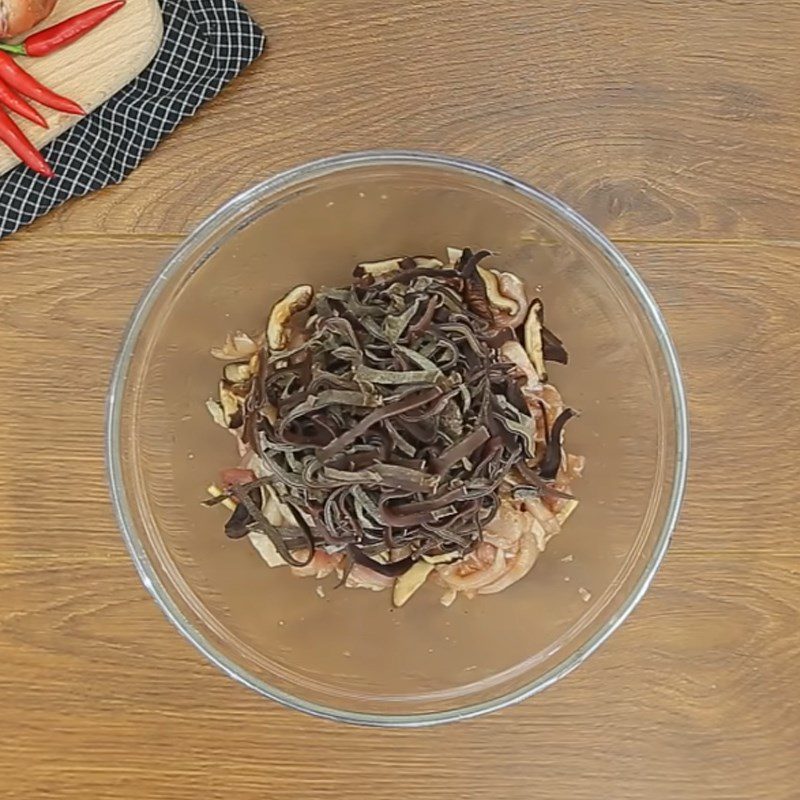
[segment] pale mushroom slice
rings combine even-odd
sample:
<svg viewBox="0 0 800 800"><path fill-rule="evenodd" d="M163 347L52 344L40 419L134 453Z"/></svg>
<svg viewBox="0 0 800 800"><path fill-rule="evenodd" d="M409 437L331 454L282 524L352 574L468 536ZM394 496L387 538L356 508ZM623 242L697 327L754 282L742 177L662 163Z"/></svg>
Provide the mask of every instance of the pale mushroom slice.
<svg viewBox="0 0 800 800"><path fill-rule="evenodd" d="M362 273L373 278L378 278L385 277L401 270L405 267L407 268L411 266L410 261L417 268L440 268L444 266L443 262L435 257L427 256L415 256L413 257L397 257L380 261L368 262L363 262L357 265ZM408 262L405 266L403 262Z"/></svg>
<svg viewBox="0 0 800 800"><path fill-rule="evenodd" d="M538 374L541 381L547 382L547 375L543 352L542 333L542 321L543 306L541 300L537 298L530 305L524 327L524 342L526 352Z"/></svg>
<svg viewBox="0 0 800 800"><path fill-rule="evenodd" d="M495 271L478 266L477 270L484 282L488 299L493 309L500 313L513 316L518 314L519 310L519 305L517 301L504 295L500 292L498 280L498 275Z"/></svg>
<svg viewBox="0 0 800 800"><path fill-rule="evenodd" d="M500 348L500 352L502 356L516 365L525 379L525 383L522 388L529 392L533 392L537 390L541 387L541 381L537 370L534 366L525 349L518 341L512 340L502 344Z"/></svg>
<svg viewBox="0 0 800 800"><path fill-rule="evenodd" d="M251 366L251 362L232 362L225 365L223 372L223 376L229 383L234 384L243 383L250 379L252 373Z"/></svg>
<svg viewBox="0 0 800 800"><path fill-rule="evenodd" d="M446 249L447 255L448 265L451 267L455 267L461 259L463 253L463 249L448 246Z"/></svg>
<svg viewBox="0 0 800 800"><path fill-rule="evenodd" d="M393 603L395 607L402 607L411 597L424 583L430 574L435 568L433 564L420 561L415 563L403 574L398 577L395 581L393 589Z"/></svg>
<svg viewBox="0 0 800 800"><path fill-rule="evenodd" d="M428 256L414 256L413 260L417 268L422 268L437 269L445 266L442 261L434 257Z"/></svg>
<svg viewBox="0 0 800 800"><path fill-rule="evenodd" d="M506 300L516 304L516 312L500 315L498 322L510 328L516 328L524 322L528 309L528 300L525 289L525 284L514 273L492 270L497 280L498 293Z"/></svg>
<svg viewBox="0 0 800 800"><path fill-rule="evenodd" d="M300 285L291 290L279 301L273 307L269 316L267 328L267 341L271 351L280 351L285 349L289 342L290 333L289 323L293 315L307 309L312 303L314 296L314 289L309 285Z"/></svg>
<svg viewBox="0 0 800 800"><path fill-rule="evenodd" d="M397 257L389 259L371 262L363 262L358 264L358 268L366 275L376 278L382 277L391 274L400 270L402 258Z"/></svg>
<svg viewBox="0 0 800 800"><path fill-rule="evenodd" d="M524 284L515 274L478 266L477 271L482 280L486 290L486 297L491 305L495 321L500 325L514 329L523 323L528 307L528 301ZM457 248L447 247L448 265L453 268L458 264L463 255L463 250Z"/></svg>
<svg viewBox="0 0 800 800"><path fill-rule="evenodd" d="M228 425L222 406L218 401L209 398L206 402L206 407L210 415L215 423L220 426L227 429Z"/></svg>
<svg viewBox="0 0 800 800"><path fill-rule="evenodd" d="M219 398L225 424L226 427L231 428L241 426L241 417L240 400L234 392L231 386L227 381L224 380L219 383Z"/></svg>
<svg viewBox="0 0 800 800"><path fill-rule="evenodd" d="M254 339L247 334L241 331L227 334L225 342L222 347L211 347L211 355L216 358L222 360L240 360L249 358L255 354L258 349L258 345Z"/></svg>

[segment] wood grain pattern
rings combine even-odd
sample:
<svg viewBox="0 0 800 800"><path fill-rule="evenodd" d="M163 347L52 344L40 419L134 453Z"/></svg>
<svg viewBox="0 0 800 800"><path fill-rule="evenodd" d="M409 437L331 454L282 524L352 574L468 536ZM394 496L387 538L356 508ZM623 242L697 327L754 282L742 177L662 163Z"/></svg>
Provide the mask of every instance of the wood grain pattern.
<svg viewBox="0 0 800 800"><path fill-rule="evenodd" d="M21 59L23 67L40 81L58 93L76 100L88 112L100 105L139 74L152 59L161 41L163 25L161 11L157 0L134 0L106 21L101 28L91 32L71 46L40 59ZM50 128L44 129L24 120L18 120L20 127L39 149L73 126L80 118L41 107L40 111L47 121ZM95 0L72 0L68 3L60 3L50 17L39 25L38 29L48 27L98 4ZM5 148L0 148L0 175L18 164L19 160Z"/></svg>
<svg viewBox="0 0 800 800"><path fill-rule="evenodd" d="M3 707L14 709L13 733L0 743L0 783L15 797L104 798L143 797L193 800L197 797L374 798L485 798L571 797L577 800L723 797L727 800L789 800L797 795L796 747L800 724L795 692L800 644L796 622L800 609L800 557L735 554L707 562L677 554L669 559L648 599L606 647L569 678L529 703L480 720L423 732L368 731L311 720L262 700L217 673L175 634L140 587L121 553L111 564L53 565L2 570L3 637L0 650L6 672L0 691ZM30 601L20 608L20 594Z"/></svg>
<svg viewBox="0 0 800 800"><path fill-rule="evenodd" d="M124 184L68 206L0 244L0 664L0 798L196 800L202 798L409 800L564 798L581 800L797 800L800 783L800 627L799 364L800 344L800 199L798 195L797 10L791 2L510 2L416 2L349 0L251 0L249 6L271 35L272 52L170 139ZM614 235L661 303L682 358L692 413L693 453L687 503L670 552L644 602L604 647L576 672L532 701L481 720L420 732L370 731L319 722L264 701L221 675L171 628L139 583L112 519L102 464L103 396L122 328L142 289L189 226L255 177L313 156L367 145L422 147L488 160L560 194Z"/></svg>
<svg viewBox="0 0 800 800"><path fill-rule="evenodd" d="M448 1L297 0L291 3L257 0L248 4L269 35L269 52L212 105L163 144L127 182L91 204L72 203L47 224L69 232L184 232L231 195L275 171L313 158L353 149L403 147L447 152L497 164L562 197L609 233L624 237L713 239L800 238L800 106L797 102L800 68L793 44L800 39L800 15L793 0L674 2L667 0L589 0L578 5L560 0L536 3L475 0Z"/></svg>
<svg viewBox="0 0 800 800"><path fill-rule="evenodd" d="M661 300L682 355L694 410L695 458L685 513L669 557L645 603L602 650L571 677L533 701L492 717L438 731L403 733L345 729L285 711L241 689L209 666L168 624L139 584L115 527L106 494L101 450L103 393L119 336L133 303L178 237L55 238L59 258L44 238L14 237L3 244L4 283L0 290L0 387L13 387L16 375L27 370L25 401L21 408L13 391L0 391L0 415L16 422L0 429L0 522L0 660L7 666L0 681L0 699L12 735L0 738L0 787L8 787L9 797L180 798L211 797L396 797L399 784L408 798L529 797L533 787L554 786L551 797L778 799L795 798L800 711L796 690L800 652L800 551L795 522L800 512L798 495L796 373L786 369L785 354L799 350L797 273L799 246L625 245L627 251ZM782 446L763 447L773 439L776 421L782 429ZM745 463L756 467L748 479L732 480ZM39 487L20 504L19 486ZM732 439L731 419L742 420Z"/></svg>

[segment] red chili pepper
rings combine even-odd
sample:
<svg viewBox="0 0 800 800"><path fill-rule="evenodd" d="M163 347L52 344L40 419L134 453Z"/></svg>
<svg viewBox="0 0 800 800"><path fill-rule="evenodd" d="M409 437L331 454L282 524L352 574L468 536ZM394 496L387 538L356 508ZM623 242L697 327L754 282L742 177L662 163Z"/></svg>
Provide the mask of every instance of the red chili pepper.
<svg viewBox="0 0 800 800"><path fill-rule="evenodd" d="M0 106L5 106L10 110L42 127L47 128L48 124L39 112L29 104L19 95L4 82L0 79Z"/></svg>
<svg viewBox="0 0 800 800"><path fill-rule="evenodd" d="M57 94L40 83L17 64L7 52L0 52L0 78L19 93L28 97L56 110L71 114L81 115L85 113L81 106L69 99Z"/></svg>
<svg viewBox="0 0 800 800"><path fill-rule="evenodd" d="M55 173L39 152L31 143L20 129L4 110L0 109L0 140L4 143L29 167L47 178L52 178Z"/></svg>
<svg viewBox="0 0 800 800"><path fill-rule="evenodd" d="M0 49L16 55L24 55L34 57L44 56L72 43L96 27L106 19L118 11L126 4L126 0L112 0L112 1L85 11L55 25L31 35L24 42L17 44L0 44Z"/></svg>

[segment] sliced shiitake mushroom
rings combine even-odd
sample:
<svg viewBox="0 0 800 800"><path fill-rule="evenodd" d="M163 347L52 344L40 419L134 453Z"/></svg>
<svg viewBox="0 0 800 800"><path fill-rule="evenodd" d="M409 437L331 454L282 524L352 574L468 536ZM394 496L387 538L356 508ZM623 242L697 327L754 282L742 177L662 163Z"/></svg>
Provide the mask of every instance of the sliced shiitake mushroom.
<svg viewBox="0 0 800 800"><path fill-rule="evenodd" d="M314 289L309 285L300 285L291 290L279 301L273 307L269 317L267 329L267 338L269 346L272 351L280 351L286 348L289 340L289 323L293 315L307 309L310 305L314 296Z"/></svg>
<svg viewBox="0 0 800 800"><path fill-rule="evenodd" d="M455 267L460 261L464 250L460 248L448 247L446 249L447 253L448 265L451 267Z"/></svg>
<svg viewBox="0 0 800 800"><path fill-rule="evenodd" d="M480 269L479 262L492 254L489 250L482 250L473 254L471 250L465 249L457 266L464 280L463 294L466 305L474 313L490 321L494 321L494 310L488 293L489 287L483 276L486 271Z"/></svg>
<svg viewBox="0 0 800 800"><path fill-rule="evenodd" d="M543 383L547 381L547 376L543 352L542 333L542 326L541 322L543 309L542 301L538 297L531 302L524 327L524 341L525 351Z"/></svg>
<svg viewBox="0 0 800 800"><path fill-rule="evenodd" d="M528 302L524 283L513 273L492 270L492 274L496 275L498 291L503 298L516 304L516 311L508 314L503 313L498 318L498 323L511 328L516 328L524 322L528 308Z"/></svg>
<svg viewBox="0 0 800 800"><path fill-rule="evenodd" d="M399 271L417 268L430 269L444 267L443 263L439 259L429 256L415 256L413 257L401 257L372 262L363 262L358 265L354 273L356 277L368 276L372 278L382 278Z"/></svg>
<svg viewBox="0 0 800 800"><path fill-rule="evenodd" d="M233 362L225 365L223 372L225 380L232 384L237 384L246 382L252 375L251 362Z"/></svg>
<svg viewBox="0 0 800 800"><path fill-rule="evenodd" d="M516 340L504 342L499 349L502 356L516 365L520 372L525 378L525 383L522 388L528 391L533 391L539 388L541 384L538 371L534 366L524 347Z"/></svg>
<svg viewBox="0 0 800 800"><path fill-rule="evenodd" d="M488 306L491 317L497 325L514 329L522 324L525 318L528 304L523 282L513 274L492 269L487 269L479 265L478 261L490 255L489 251L481 251L474 255L469 251L459 251L453 248L448 248L448 257L451 261L457 257L454 264L462 269L466 282L465 293L470 300L472 309L486 317L484 303Z"/></svg>
<svg viewBox="0 0 800 800"><path fill-rule="evenodd" d="M219 393L220 403L223 414L226 427L231 428L237 428L241 426L242 422L241 402L235 393L232 385L225 380L221 380L219 386Z"/></svg>
<svg viewBox="0 0 800 800"><path fill-rule="evenodd" d="M508 315L516 315L519 310L519 306L516 301L501 294L499 288L497 272L493 270L489 270L479 266L478 271L486 286L486 292L490 303L497 312L504 312Z"/></svg>
<svg viewBox="0 0 800 800"><path fill-rule="evenodd" d="M256 353L258 349L257 343L247 334L241 331L238 331L232 334L229 333L223 346L210 348L212 356L221 360L239 360L250 357Z"/></svg>
<svg viewBox="0 0 800 800"><path fill-rule="evenodd" d="M540 329L540 336L543 360L559 363L565 365L568 363L569 357L561 339L548 329L544 323L544 310L542 301L538 298L531 304L531 308L536 307L538 322Z"/></svg>
<svg viewBox="0 0 800 800"><path fill-rule="evenodd" d="M363 262L358 264L357 269L357 275L367 275L374 278L382 277L391 274L400 270L401 266L402 258L393 258L390 259L372 262Z"/></svg>
<svg viewBox="0 0 800 800"><path fill-rule="evenodd" d="M436 268L440 268L444 266L441 260L430 256L416 256L412 259L416 268L427 269Z"/></svg>
<svg viewBox="0 0 800 800"><path fill-rule="evenodd" d="M206 402L206 407L214 422L224 428L228 428L225 415L222 407L220 403L210 398Z"/></svg>

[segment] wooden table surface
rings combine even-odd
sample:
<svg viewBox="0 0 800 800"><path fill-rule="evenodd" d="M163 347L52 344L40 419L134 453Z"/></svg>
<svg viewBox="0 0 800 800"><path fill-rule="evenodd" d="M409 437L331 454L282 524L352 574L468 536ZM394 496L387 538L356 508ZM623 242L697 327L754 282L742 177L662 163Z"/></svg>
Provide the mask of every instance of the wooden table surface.
<svg viewBox="0 0 800 800"><path fill-rule="evenodd" d="M251 0L249 7L271 36L271 52L162 145L123 185L72 203L0 244L0 733L0 797L180 800L215 798L402 800L564 798L571 800L788 800L800 797L800 459L800 66L800 8L795 0L605 0L565 1ZM690 400L694 449L686 504L673 546L647 597L620 631L579 670L532 701L479 720L419 732L366 730L320 722L265 701L221 675L175 632L141 586L117 532L106 491L102 454L103 396L121 331L141 290L185 233L227 197L284 167L333 152L382 146L437 150L496 164L564 198L613 238L645 277L664 310L682 358Z"/></svg>

